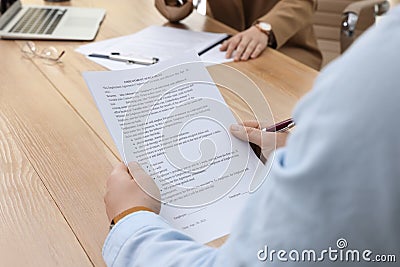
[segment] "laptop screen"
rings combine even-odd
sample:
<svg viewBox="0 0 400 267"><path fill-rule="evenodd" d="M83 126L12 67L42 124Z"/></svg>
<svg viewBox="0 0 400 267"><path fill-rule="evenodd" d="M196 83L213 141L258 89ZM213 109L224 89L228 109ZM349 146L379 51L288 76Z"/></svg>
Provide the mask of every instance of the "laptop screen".
<svg viewBox="0 0 400 267"><path fill-rule="evenodd" d="M18 0L0 0L0 16L5 13L5 12L13 3L17 1Z"/></svg>

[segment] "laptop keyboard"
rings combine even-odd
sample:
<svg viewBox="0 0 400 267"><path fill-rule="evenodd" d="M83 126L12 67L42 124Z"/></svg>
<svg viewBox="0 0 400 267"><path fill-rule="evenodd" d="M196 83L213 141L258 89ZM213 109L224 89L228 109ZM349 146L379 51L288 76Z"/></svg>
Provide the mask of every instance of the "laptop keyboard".
<svg viewBox="0 0 400 267"><path fill-rule="evenodd" d="M10 31L10 32L15 33L43 34L52 34L54 30L67 10L56 9L40 8L28 8L28 9Z"/></svg>

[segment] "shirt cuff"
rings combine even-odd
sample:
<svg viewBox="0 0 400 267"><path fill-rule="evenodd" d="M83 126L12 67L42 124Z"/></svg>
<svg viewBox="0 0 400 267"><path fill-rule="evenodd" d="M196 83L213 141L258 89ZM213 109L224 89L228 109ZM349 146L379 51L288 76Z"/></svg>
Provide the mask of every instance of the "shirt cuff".
<svg viewBox="0 0 400 267"><path fill-rule="evenodd" d="M104 244L102 253L105 260L107 264L113 263L115 259L123 246L128 239L138 231L145 227L167 228L171 227L162 217L152 212L146 211L137 211L126 216L121 219L112 229L109 233L106 239Z"/></svg>

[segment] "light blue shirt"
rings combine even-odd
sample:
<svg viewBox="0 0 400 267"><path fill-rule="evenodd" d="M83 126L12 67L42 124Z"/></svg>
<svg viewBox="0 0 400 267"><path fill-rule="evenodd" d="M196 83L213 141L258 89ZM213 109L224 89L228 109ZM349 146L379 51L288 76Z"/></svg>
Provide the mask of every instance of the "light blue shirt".
<svg viewBox="0 0 400 267"><path fill-rule="evenodd" d="M340 58L323 70L316 81L314 88L298 105L293 115L298 126L288 139L286 147L278 150L270 174L259 190L251 195L241 217L236 223L231 235L223 246L216 249L197 243L184 234L172 228L158 215L148 212L137 212L123 218L110 232L104 245L103 256L108 266L255 266L310 266L314 256L318 266L324 265L353 265L366 266L368 258L374 267L380 264L374 260L382 259L393 260L392 254L400 262L400 61L400 6L391 12L381 23L365 34ZM353 253L361 258L359 263L351 261ZM386 262L383 266L396 266Z"/></svg>

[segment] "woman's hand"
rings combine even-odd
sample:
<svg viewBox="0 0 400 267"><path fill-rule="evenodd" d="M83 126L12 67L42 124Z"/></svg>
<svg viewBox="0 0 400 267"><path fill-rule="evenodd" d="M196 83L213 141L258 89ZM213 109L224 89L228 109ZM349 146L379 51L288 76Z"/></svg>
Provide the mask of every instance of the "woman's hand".
<svg viewBox="0 0 400 267"><path fill-rule="evenodd" d="M167 19L171 22L177 22L185 18L189 15L190 15L193 10L193 0L189 0L186 2L181 6L171 6L166 4L165 0L155 0L155 6L160 13Z"/></svg>
<svg viewBox="0 0 400 267"><path fill-rule="evenodd" d="M222 46L220 48L221 51L226 51L226 58L231 58L234 53L234 61L245 61L251 58L256 58L267 48L268 40L268 35L260 31L255 25L250 28L235 35L231 38L223 42Z"/></svg>

